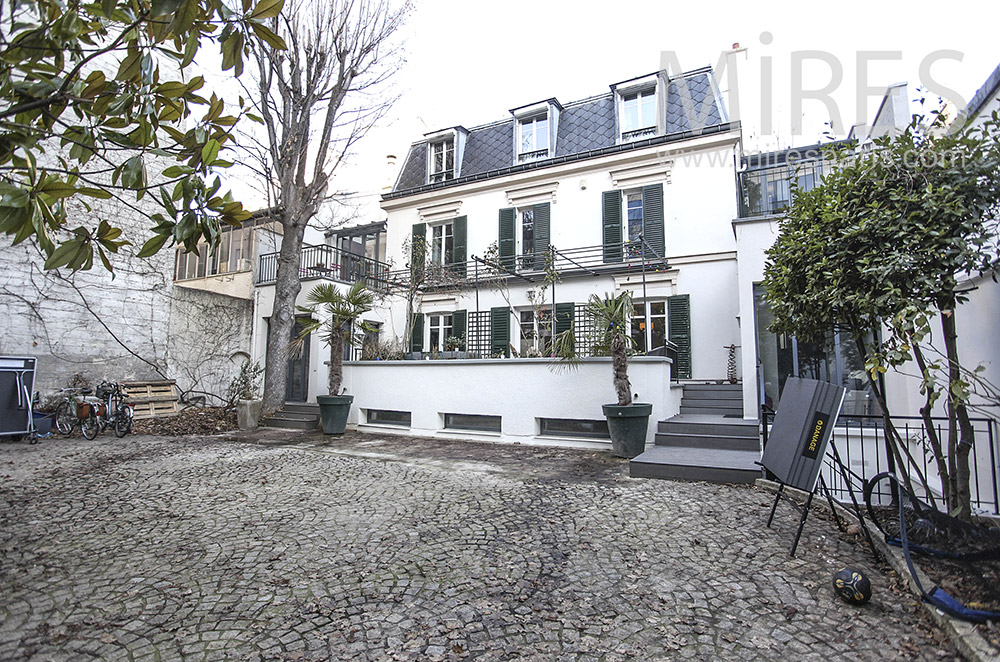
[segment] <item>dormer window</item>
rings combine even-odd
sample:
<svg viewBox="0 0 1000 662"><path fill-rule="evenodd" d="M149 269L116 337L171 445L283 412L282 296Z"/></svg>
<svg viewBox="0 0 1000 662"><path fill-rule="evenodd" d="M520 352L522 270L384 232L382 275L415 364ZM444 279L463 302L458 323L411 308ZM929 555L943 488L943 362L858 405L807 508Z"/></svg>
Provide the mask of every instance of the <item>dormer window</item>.
<svg viewBox="0 0 1000 662"><path fill-rule="evenodd" d="M542 158L547 158L549 154L549 124L547 115L518 120L518 162L522 163Z"/></svg>
<svg viewBox="0 0 1000 662"><path fill-rule="evenodd" d="M649 136L656 135L656 90L654 86L649 88L628 94L622 95L622 140L627 141Z"/></svg>
<svg viewBox="0 0 1000 662"><path fill-rule="evenodd" d="M547 100L512 109L511 112L514 117L513 130L514 153L512 158L515 165L549 158L555 154L554 146L556 139L561 106L556 99L551 98Z"/></svg>
<svg viewBox="0 0 1000 662"><path fill-rule="evenodd" d="M430 166L429 183L435 183L452 179L455 177L455 144L454 139L450 138L430 144Z"/></svg>

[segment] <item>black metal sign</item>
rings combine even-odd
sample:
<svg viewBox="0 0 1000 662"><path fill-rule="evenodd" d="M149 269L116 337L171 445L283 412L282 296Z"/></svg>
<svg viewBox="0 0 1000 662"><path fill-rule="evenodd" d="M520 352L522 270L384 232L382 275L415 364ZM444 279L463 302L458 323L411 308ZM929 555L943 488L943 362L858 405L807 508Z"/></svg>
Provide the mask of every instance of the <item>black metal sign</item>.
<svg viewBox="0 0 1000 662"><path fill-rule="evenodd" d="M790 377L786 380L761 463L784 484L810 492L815 488L822 462L846 393L846 388L815 380Z"/></svg>

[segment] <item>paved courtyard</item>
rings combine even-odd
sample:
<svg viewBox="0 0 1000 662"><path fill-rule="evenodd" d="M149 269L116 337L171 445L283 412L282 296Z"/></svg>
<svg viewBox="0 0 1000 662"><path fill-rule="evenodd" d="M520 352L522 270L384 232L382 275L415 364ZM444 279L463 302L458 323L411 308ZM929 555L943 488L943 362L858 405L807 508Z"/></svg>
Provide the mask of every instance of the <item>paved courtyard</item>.
<svg viewBox="0 0 1000 662"><path fill-rule="evenodd" d="M351 433L324 446L306 437L294 445L258 445L203 438L50 439L35 446L0 441L0 656L1 660L440 660L625 660L629 659L812 660L961 659L905 593L895 590L860 548L822 517L810 518L796 559L787 557L796 516L780 507L775 530L763 528L771 495L752 488L628 479L625 464L602 453ZM831 573L847 564L869 570L876 595L868 607L850 607L832 595Z"/></svg>

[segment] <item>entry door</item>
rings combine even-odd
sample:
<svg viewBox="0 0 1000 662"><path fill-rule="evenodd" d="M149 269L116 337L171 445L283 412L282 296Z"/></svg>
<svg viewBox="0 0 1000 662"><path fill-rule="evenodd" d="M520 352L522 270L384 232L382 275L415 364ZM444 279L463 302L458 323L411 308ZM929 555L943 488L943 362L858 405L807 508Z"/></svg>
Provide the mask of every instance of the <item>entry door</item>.
<svg viewBox="0 0 1000 662"><path fill-rule="evenodd" d="M305 402L308 398L308 377L309 371L310 337L307 336L301 346L301 352L289 358L285 402ZM290 340L298 338L304 327L305 319L297 318L293 327Z"/></svg>

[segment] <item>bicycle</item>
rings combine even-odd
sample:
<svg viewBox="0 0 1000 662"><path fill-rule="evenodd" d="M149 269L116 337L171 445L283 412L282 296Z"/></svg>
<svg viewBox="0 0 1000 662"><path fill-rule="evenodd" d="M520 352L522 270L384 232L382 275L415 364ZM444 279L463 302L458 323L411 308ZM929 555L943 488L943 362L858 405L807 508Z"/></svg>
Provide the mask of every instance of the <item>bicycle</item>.
<svg viewBox="0 0 1000 662"><path fill-rule="evenodd" d="M77 416L81 419L80 423L83 436L89 440L95 439L98 433L110 427L114 430L116 437L122 438L131 431L133 420L133 406L126 402L123 390L123 384L103 382L97 388L95 395L99 400L95 403L86 402L82 404L83 410L78 407Z"/></svg>
<svg viewBox="0 0 1000 662"><path fill-rule="evenodd" d="M69 436L75 427L80 424L81 419L78 415L80 406L87 401L87 396L93 393L92 389L77 387L59 389L61 394L65 394L65 400L57 406L54 417L56 430L64 436Z"/></svg>

